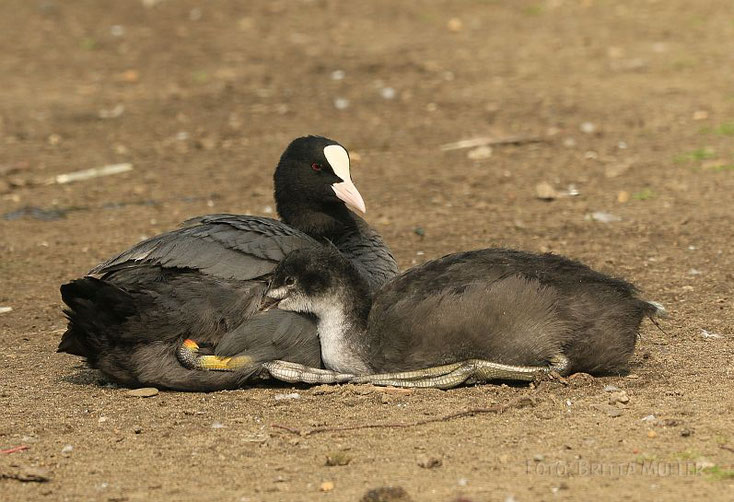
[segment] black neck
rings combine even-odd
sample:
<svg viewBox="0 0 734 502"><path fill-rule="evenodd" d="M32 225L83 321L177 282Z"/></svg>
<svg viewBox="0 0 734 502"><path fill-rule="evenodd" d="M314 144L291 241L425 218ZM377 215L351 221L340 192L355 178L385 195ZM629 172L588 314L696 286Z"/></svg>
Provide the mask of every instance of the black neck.
<svg viewBox="0 0 734 502"><path fill-rule="evenodd" d="M307 205L302 202L290 202L287 197L276 197L276 203L278 214L285 223L296 228L313 237L319 239L323 238L333 240L347 231L355 228L357 224L354 216L342 202L325 202L317 206L311 204Z"/></svg>

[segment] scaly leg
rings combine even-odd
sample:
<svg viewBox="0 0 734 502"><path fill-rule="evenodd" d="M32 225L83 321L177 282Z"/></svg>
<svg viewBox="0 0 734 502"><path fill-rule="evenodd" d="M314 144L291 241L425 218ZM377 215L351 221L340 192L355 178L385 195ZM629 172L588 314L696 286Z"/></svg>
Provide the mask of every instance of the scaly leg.
<svg viewBox="0 0 734 502"><path fill-rule="evenodd" d="M330 370L309 367L301 364L286 361L276 360L262 363L262 367L268 371L272 377L290 383L344 383L355 377L351 374L343 374ZM210 371L235 371L240 368L254 364L252 358L245 356L223 357L212 355L199 355L199 345L192 340L186 339L177 351L177 357L182 365L188 369Z"/></svg>
<svg viewBox="0 0 734 502"><path fill-rule="evenodd" d="M186 339L177 351L177 357L179 361L184 367L194 370L229 371L235 371L240 368L254 364L253 358L246 356L222 357L211 355L199 355L199 347L197 343L190 339Z"/></svg>
<svg viewBox="0 0 734 502"><path fill-rule="evenodd" d="M349 382L356 376L352 374L344 374L336 372L332 370L315 368L296 363L279 360L264 362L262 365L270 374L274 378L291 383L307 383L312 384L317 383L322 384L345 383Z"/></svg>
<svg viewBox="0 0 734 502"><path fill-rule="evenodd" d="M563 373L568 365L568 360L564 355L560 354L551 359L550 364L546 366L519 366L502 364L484 360L473 359L459 363L406 372L365 375L354 378L350 383L370 383L374 385L385 386L427 388L452 388L464 383L479 383L497 380L522 381L532 381L551 372Z"/></svg>

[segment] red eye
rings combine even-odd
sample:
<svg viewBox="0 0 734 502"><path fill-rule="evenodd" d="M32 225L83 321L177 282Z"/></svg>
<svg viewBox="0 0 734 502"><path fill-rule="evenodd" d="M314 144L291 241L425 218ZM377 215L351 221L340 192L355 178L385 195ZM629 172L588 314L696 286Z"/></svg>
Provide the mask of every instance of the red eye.
<svg viewBox="0 0 734 502"><path fill-rule="evenodd" d="M322 166L317 163L313 163L312 166L311 166L314 171L318 171L317 172L322 170Z"/></svg>

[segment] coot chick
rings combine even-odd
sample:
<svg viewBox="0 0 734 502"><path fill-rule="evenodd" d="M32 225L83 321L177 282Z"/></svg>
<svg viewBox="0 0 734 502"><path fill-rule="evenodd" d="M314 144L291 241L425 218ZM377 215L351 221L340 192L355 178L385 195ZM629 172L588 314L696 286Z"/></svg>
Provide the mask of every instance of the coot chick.
<svg viewBox="0 0 734 502"><path fill-rule="evenodd" d="M374 290L399 272L395 260L379 235L347 207L365 212L364 201L351 180L348 152L343 146L327 138L310 136L295 139L284 152L274 174L276 207L282 220L242 215L210 215L188 221L187 226L144 241L93 269L89 275L60 287L69 324L57 350L85 357L90 365L101 370L109 379L127 386L154 386L179 390L208 391L237 387L258 373L262 361L283 359L311 366L321 366L320 350L315 321L311 316L277 309L262 311L261 301L271 273L278 262L294 249L334 246L352 265L370 290ZM187 370L176 359L176 350L184 338L192 338L204 345L216 345L217 356L239 355L233 361L241 368L233 373L211 373Z"/></svg>
<svg viewBox="0 0 734 502"><path fill-rule="evenodd" d="M634 349L641 320L659 312L660 306L637 297L637 290L630 283L603 275L576 261L552 254L535 254L505 249L488 249L452 254L413 268L392 279L371 298L370 289L355 268L332 248L295 250L276 267L267 295L280 309L317 315L323 363L329 370L303 368L296 364L275 362L265 365L273 376L289 381L325 382L346 381L417 387L451 387L461 383L494 380L531 380L549 369L564 374L583 372L599 375L623 373Z"/></svg>

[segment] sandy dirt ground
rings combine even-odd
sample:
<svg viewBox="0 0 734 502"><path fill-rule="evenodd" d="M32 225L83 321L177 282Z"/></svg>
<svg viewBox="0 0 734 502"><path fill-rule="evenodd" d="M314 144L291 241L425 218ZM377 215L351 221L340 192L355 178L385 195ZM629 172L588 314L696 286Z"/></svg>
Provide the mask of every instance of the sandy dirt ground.
<svg viewBox="0 0 734 502"><path fill-rule="evenodd" d="M400 486L413 501L730 500L734 497L734 263L732 225L734 206L734 15L730 1L639 0L457 1L117 1L4 1L0 29L0 308L0 360L0 449L27 446L23 451L0 453L0 500L91 500L356 501L377 487ZM65 324L57 287L140 239L175 227L185 218L210 212L272 214L272 173L279 154L292 138L311 132L339 139L354 154L353 173L368 206L368 220L383 233L403 268L457 250L493 246L562 253L639 284L646 297L664 303L671 314L659 330L646 321L628 376L543 383L538 388L491 385L400 393L359 386L321 387L274 385L210 394L162 392L151 398L131 397L71 356L54 353ZM442 151L440 145L477 136L539 138L536 142ZM130 172L66 184L52 182L62 173L129 162ZM510 405L503 411L414 424L464 410ZM315 428L409 423L405 426L307 433ZM556 197L551 202L537 198L538 187ZM580 195L566 197L570 184Z"/></svg>

